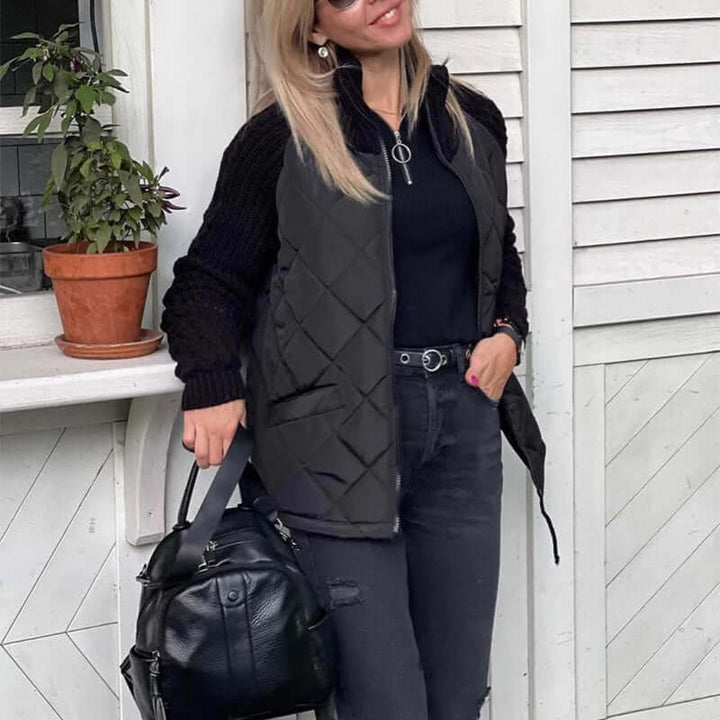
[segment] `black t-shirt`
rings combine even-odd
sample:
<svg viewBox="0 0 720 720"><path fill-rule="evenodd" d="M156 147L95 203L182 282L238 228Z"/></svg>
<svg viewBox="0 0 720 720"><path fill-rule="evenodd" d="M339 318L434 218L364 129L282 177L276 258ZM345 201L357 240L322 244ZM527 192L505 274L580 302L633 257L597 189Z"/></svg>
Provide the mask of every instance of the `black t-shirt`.
<svg viewBox="0 0 720 720"><path fill-rule="evenodd" d="M436 155L425 113L421 112L415 135L409 136L407 118L403 118L400 128L401 140L411 148L412 156L407 165L414 183L408 186L402 166L393 159L391 149L395 142L393 131L380 115L375 113L385 141L392 175L392 232L397 302L394 335L394 347L413 348L477 340L476 321L477 271L477 226L473 206L461 180Z"/></svg>

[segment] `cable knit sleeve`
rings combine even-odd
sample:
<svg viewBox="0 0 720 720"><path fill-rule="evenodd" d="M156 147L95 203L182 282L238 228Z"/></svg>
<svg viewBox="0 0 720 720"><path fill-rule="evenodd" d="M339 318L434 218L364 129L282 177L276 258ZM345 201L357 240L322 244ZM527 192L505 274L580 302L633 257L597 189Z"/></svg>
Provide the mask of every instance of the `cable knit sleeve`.
<svg viewBox="0 0 720 720"><path fill-rule="evenodd" d="M173 281L162 299L163 309L160 327L167 335L169 351L176 363L175 375L185 383L181 404L183 411L221 404L246 395L241 373L241 345L249 337L255 322L256 298L276 258L278 249L275 189L290 128L275 103L248 120L239 130L223 153L213 194L200 226L185 255L177 259L173 266Z"/></svg>
<svg viewBox="0 0 720 720"><path fill-rule="evenodd" d="M526 302L527 290L523 274L521 260L516 246L515 223L510 213L506 211L506 224L503 242L503 266L496 301L496 317L508 316L517 328L524 341L529 331L528 313ZM485 94L473 89L469 90L463 85L454 85L460 103L463 109L484 125L495 140L495 146L490 150L489 158L501 202L507 207L507 173L506 169L507 151L507 127L504 117L495 102Z"/></svg>

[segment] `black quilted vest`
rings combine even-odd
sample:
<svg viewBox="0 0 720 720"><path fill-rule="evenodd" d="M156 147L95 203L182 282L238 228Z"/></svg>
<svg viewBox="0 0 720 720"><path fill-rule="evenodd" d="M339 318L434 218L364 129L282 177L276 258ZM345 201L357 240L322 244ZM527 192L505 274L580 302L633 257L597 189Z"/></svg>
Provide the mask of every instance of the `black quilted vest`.
<svg viewBox="0 0 720 720"><path fill-rule="evenodd" d="M342 537L390 538L398 532L399 477L398 414L392 391L393 328L396 299L392 262L391 205L388 201L364 206L324 183L311 160L302 162L291 139L286 143L283 166L276 186L279 250L266 287L258 299L257 318L248 349L246 405L249 429L255 439L252 460L287 526ZM478 223L480 281L477 302L477 338L491 335L501 271L507 195L504 157L489 130L471 115L467 115L476 150L474 162L459 141L444 107L449 73L444 65L433 65L422 110L427 113L436 153L462 180L472 200ZM374 118L363 101L360 62L340 47L340 58L348 67L337 69L334 77L343 128L349 148L371 182L391 194L389 158ZM523 388L513 373L507 382L498 408L502 431L531 474L555 544L555 534L543 504L545 444Z"/></svg>

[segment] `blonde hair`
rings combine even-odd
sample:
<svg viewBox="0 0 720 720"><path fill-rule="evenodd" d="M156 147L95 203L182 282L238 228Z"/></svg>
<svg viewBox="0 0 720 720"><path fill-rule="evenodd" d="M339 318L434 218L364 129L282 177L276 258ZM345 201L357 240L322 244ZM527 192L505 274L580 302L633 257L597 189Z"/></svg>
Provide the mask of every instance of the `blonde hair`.
<svg viewBox="0 0 720 720"><path fill-rule="evenodd" d="M346 145L340 122L333 83L333 73L339 65L334 44L328 40L329 57L320 58L309 38L314 25L314 0L250 0L248 23L251 55L250 102L249 118L277 101L288 122L295 146L301 158L305 159L304 146L310 150L323 180L363 204L388 197L365 177ZM418 122L421 102L426 90L432 61L418 31L418 1L411 0L413 32L408 42L400 48L401 105L406 104L410 131L414 130ZM467 121L453 89L453 83L472 89L469 84L452 77L446 100L446 108L473 158L474 152Z"/></svg>

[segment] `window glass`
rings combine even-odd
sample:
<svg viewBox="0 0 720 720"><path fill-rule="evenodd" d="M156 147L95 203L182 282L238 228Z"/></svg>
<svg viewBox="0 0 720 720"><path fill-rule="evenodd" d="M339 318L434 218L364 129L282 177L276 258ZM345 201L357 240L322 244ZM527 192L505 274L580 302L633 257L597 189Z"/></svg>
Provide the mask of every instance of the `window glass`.
<svg viewBox="0 0 720 720"><path fill-rule="evenodd" d="M31 115L21 118L23 98L30 79L30 63L13 72L9 72L0 84L0 298L21 293L50 290L52 285L42 269L42 248L57 242L66 230L58 215L56 202L46 213L39 211L46 182L50 174L50 155L59 138L48 132L40 144L34 136L23 137L22 132ZM47 36L54 34L60 24L80 23L80 45L103 52L100 11L102 2L95 0L94 34L91 9L92 0L0 0L0 64L22 53L26 47L33 44L33 40L12 40L11 36L24 32L34 32Z"/></svg>

